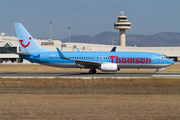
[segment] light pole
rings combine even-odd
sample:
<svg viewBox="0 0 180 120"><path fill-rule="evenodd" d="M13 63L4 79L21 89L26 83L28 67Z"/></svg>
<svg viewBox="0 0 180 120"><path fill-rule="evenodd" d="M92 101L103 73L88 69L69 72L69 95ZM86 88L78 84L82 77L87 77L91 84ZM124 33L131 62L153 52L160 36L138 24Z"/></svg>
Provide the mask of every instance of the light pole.
<svg viewBox="0 0 180 120"><path fill-rule="evenodd" d="M52 40L51 37L51 29L52 21L50 21L50 40Z"/></svg>
<svg viewBox="0 0 180 120"><path fill-rule="evenodd" d="M70 42L70 31L71 27L69 27L69 44Z"/></svg>

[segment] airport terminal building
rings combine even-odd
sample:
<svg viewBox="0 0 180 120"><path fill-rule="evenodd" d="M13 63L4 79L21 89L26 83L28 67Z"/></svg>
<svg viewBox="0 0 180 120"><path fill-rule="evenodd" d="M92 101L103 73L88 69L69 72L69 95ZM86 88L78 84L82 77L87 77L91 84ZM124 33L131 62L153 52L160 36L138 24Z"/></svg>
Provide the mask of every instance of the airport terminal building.
<svg viewBox="0 0 180 120"><path fill-rule="evenodd" d="M119 30L119 36L120 46L116 46L116 51L122 51L141 52L150 52L159 53L165 55L169 58L173 59L175 61L180 61L180 47L142 47L130 46L126 46L126 37L125 30L127 29L131 29L131 23L127 21L127 16L124 15L124 12L122 12L122 15L118 16L118 19L116 23L114 23L114 28ZM40 46L51 50L56 51L56 47L57 47L62 51L72 51L77 52L77 48L81 51L109 51L115 46L113 45L109 45L95 44L75 43L63 43L59 40L45 40L35 39L35 40ZM19 45L19 43L17 37L11 36L9 36L3 32L0 35L0 63L18 63L27 62L29 61L25 61L20 58L19 59L19 55L13 53L19 52L21 51Z"/></svg>
<svg viewBox="0 0 180 120"><path fill-rule="evenodd" d="M23 61L19 56L19 55L13 53L21 52L20 51L19 43L17 37L11 36L9 36L3 32L0 35L0 63L18 63L27 62L29 61ZM48 49L55 50L56 50L56 47L60 47L61 46L61 42L58 40L50 40L52 41L46 40L41 40L35 39L35 40L39 45Z"/></svg>
<svg viewBox="0 0 180 120"><path fill-rule="evenodd" d="M77 48L79 48L80 51L109 51L115 46L111 45L94 44L76 43L63 43L59 40L43 40L35 39L36 42L42 47L52 50L56 51L56 47L57 47L62 51L72 51L77 52ZM29 61L24 61L18 57L20 56L12 53L20 52L19 44L18 41L17 37L9 36L4 33L1 33L0 36L0 63L20 63L24 62L25 63ZM130 51L151 52L163 54L170 58L171 58L175 61L180 61L180 47L143 47L125 46L116 46L116 51Z"/></svg>

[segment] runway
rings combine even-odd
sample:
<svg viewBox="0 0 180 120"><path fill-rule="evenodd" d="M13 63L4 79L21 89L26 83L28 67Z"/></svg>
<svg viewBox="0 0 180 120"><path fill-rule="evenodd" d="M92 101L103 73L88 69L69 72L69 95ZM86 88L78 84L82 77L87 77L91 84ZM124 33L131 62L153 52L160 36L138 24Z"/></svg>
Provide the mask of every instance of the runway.
<svg viewBox="0 0 180 120"><path fill-rule="evenodd" d="M98 78L141 78L158 77L165 77L178 78L180 77L180 73L158 73L160 74L152 73L118 73L120 72L112 73L103 73L91 74L87 73L73 72L35 72L37 73L33 72L0 72L0 76L3 78L54 78L58 77L65 78L81 78L85 79Z"/></svg>

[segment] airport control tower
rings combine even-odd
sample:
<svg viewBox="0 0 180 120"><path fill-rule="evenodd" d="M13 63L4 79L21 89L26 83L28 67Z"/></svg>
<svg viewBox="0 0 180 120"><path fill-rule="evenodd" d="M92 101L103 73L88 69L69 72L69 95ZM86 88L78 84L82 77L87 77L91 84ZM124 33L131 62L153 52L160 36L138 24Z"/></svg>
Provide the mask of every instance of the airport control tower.
<svg viewBox="0 0 180 120"><path fill-rule="evenodd" d="M119 17L118 15L118 19L116 23L114 23L114 29L119 29L120 33L119 38L120 42L120 46L126 46L126 38L125 31L126 29L130 29L131 27L131 23L129 22L127 22L127 16L124 15L124 12L120 12L121 14Z"/></svg>

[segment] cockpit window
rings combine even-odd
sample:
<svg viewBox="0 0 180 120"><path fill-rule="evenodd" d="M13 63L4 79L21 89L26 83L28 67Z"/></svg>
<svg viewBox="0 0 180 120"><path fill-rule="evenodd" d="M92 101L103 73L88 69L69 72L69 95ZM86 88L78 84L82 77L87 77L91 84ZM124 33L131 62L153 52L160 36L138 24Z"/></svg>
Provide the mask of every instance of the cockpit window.
<svg viewBox="0 0 180 120"><path fill-rule="evenodd" d="M161 57L161 59L166 59L166 57Z"/></svg>

